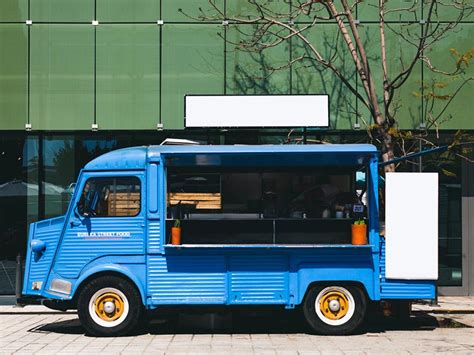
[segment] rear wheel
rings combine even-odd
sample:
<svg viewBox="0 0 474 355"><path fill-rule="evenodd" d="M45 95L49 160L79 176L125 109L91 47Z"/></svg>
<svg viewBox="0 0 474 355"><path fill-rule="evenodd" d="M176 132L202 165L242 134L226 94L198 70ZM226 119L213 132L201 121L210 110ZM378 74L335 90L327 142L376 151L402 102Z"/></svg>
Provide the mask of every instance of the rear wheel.
<svg viewBox="0 0 474 355"><path fill-rule="evenodd" d="M104 276L93 280L86 285L79 294L77 309L80 320L86 331L92 335L99 336L116 336L128 334L135 329L139 321L143 311L140 295L135 286L126 279L116 276Z"/></svg>
<svg viewBox="0 0 474 355"><path fill-rule="evenodd" d="M366 311L367 303L365 295L361 288L353 285L317 285L308 292L303 305L304 316L308 323L315 332L328 335L342 335L352 333L358 329L364 320Z"/></svg>

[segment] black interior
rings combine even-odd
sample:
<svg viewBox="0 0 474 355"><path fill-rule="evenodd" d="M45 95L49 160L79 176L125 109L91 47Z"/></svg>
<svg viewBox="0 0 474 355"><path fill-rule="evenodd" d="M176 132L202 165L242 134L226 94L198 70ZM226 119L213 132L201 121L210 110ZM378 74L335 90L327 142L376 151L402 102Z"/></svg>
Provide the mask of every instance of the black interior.
<svg viewBox="0 0 474 355"><path fill-rule="evenodd" d="M220 209L201 209L194 205L180 203L168 206L166 232L167 242L170 242L171 228L176 218L181 220L181 244L351 244L351 225L355 219L363 216L352 213L352 205L361 203L355 187L355 167L325 167L311 168L293 167L291 168L232 169L214 168L186 169L168 168L168 193L182 193L221 194Z"/></svg>

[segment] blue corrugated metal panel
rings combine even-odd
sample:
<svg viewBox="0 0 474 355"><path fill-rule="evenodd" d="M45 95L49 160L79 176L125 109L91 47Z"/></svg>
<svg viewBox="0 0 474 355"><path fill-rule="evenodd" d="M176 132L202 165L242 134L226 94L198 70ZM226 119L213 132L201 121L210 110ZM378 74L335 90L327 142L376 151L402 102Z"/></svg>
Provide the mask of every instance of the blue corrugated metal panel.
<svg viewBox="0 0 474 355"><path fill-rule="evenodd" d="M229 303L286 303L288 299L288 256L282 255L243 255L239 256L230 256L229 259L230 294Z"/></svg>
<svg viewBox="0 0 474 355"><path fill-rule="evenodd" d="M113 218L113 224L110 218L90 218L91 227L89 232L86 227L69 228L62 242L60 250L55 265L55 271L62 276L68 278L76 278L86 264L98 257L105 255L144 254L144 231L145 219L142 217L121 217L119 218ZM101 232L130 232L130 237L121 237L115 238L78 236L78 233L88 233L86 232L95 233L99 236Z"/></svg>
<svg viewBox="0 0 474 355"><path fill-rule="evenodd" d="M382 237L381 242L380 266L381 274L381 299L432 299L435 297L436 283L435 281L414 280L387 280L385 277L385 242ZM399 261L403 263L403 260Z"/></svg>
<svg viewBox="0 0 474 355"><path fill-rule="evenodd" d="M43 281L43 289L46 284L46 281L57 246L64 224L65 217L63 217L45 220L36 224L33 239L38 239L44 242L46 246L44 253L40 255L31 252L30 246L28 246L28 252L31 253L30 258L30 262L28 280L25 290L28 290L28 294L40 294L42 291L34 291L31 289L33 281Z"/></svg>
<svg viewBox="0 0 474 355"><path fill-rule="evenodd" d="M152 303L158 304L161 303L167 304L180 303L224 303L226 298L226 283L225 260L224 256L169 256L165 257L157 256L150 256L148 260L148 295L152 297Z"/></svg>
<svg viewBox="0 0 474 355"><path fill-rule="evenodd" d="M161 224L159 220L150 220L148 223L148 252L151 253L159 253L161 250Z"/></svg>
<svg viewBox="0 0 474 355"><path fill-rule="evenodd" d="M376 299L378 294L374 289L374 278L378 277L378 271L374 269L374 254L371 248L348 248L329 247L325 248L317 248L311 254L307 253L299 253L294 255L291 261L291 265L290 270L297 270L298 278L298 286L290 285L290 292L295 295L296 304L302 302L304 296L310 284L316 281L331 282L356 282L361 283L365 287L370 299Z"/></svg>

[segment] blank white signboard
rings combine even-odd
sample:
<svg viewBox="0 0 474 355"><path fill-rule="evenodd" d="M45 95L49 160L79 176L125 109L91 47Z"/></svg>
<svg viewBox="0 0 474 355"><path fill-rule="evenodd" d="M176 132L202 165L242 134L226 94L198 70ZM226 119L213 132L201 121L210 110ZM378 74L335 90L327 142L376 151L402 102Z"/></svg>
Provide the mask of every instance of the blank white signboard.
<svg viewBox="0 0 474 355"><path fill-rule="evenodd" d="M386 279L421 280L436 280L438 276L438 173L386 173Z"/></svg>
<svg viewBox="0 0 474 355"><path fill-rule="evenodd" d="M329 127L329 101L327 95L236 95L201 95L191 95L185 97L185 127Z"/></svg>

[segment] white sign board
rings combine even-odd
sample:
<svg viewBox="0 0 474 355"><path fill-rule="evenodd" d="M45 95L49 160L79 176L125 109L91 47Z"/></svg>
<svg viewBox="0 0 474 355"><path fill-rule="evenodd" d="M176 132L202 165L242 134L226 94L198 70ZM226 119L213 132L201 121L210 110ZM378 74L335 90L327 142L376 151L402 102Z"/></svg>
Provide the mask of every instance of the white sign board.
<svg viewBox="0 0 474 355"><path fill-rule="evenodd" d="M386 182L386 279L421 280L436 280L438 276L438 173L386 173Z"/></svg>
<svg viewBox="0 0 474 355"><path fill-rule="evenodd" d="M329 100L327 95L207 95L185 96L185 127L204 127L209 128L230 127L329 127Z"/></svg>

